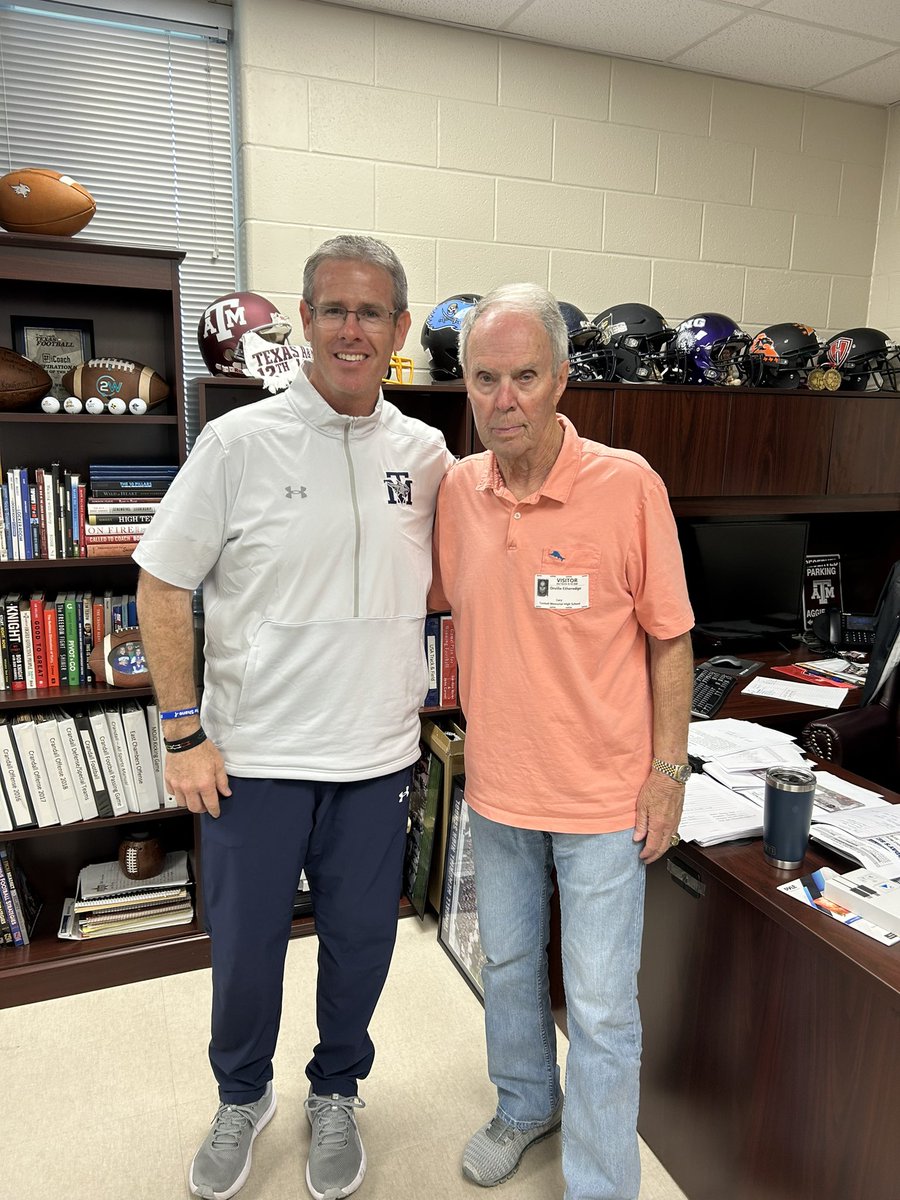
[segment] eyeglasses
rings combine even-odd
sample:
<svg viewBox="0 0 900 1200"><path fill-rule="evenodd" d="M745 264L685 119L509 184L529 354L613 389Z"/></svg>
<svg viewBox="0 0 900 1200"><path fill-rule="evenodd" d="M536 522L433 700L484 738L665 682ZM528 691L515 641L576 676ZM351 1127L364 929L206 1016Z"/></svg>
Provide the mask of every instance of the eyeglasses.
<svg viewBox="0 0 900 1200"><path fill-rule="evenodd" d="M349 309L340 305L317 306L309 305L310 311L316 324L326 328L337 328L343 326L347 319L348 315L352 314L363 329L373 332L380 331L390 322L398 310L388 310L375 306L370 306L358 309Z"/></svg>

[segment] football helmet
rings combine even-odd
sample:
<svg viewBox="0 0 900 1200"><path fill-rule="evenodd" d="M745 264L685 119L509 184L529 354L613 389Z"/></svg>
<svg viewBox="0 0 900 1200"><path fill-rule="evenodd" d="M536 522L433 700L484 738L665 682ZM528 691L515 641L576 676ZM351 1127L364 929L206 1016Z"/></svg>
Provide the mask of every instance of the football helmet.
<svg viewBox="0 0 900 1200"><path fill-rule="evenodd" d="M598 342L596 327L579 307L566 301L559 301L558 305L568 332L569 370L569 381L587 381L608 380L613 362L612 354Z"/></svg>
<svg viewBox="0 0 900 1200"><path fill-rule="evenodd" d="M697 314L682 321L676 328L674 337L669 345L667 382L691 385L737 386L747 381L746 352L750 339L732 319L721 313L706 312Z"/></svg>
<svg viewBox="0 0 900 1200"><path fill-rule="evenodd" d="M204 309L198 324L198 342L204 362L212 375L247 376L240 341L244 334L252 331L264 339L274 343L285 343L292 329L290 320L276 309L275 305L260 295L252 292L238 291L218 298Z"/></svg>
<svg viewBox="0 0 900 1200"><path fill-rule="evenodd" d="M600 343L612 353L613 363L610 379L628 382L660 382L665 372L665 349L674 332L658 311L643 303L626 303L613 306L597 314L593 323L597 328Z"/></svg>
<svg viewBox="0 0 900 1200"><path fill-rule="evenodd" d="M788 389L797 388L805 379L819 352L820 344L815 330L807 325L796 323L777 323L760 330L749 343L747 363L749 382L755 386Z"/></svg>
<svg viewBox="0 0 900 1200"><path fill-rule="evenodd" d="M411 357L401 355L394 352L391 356L387 375L383 378L382 382L410 385L414 383L414 363Z"/></svg>
<svg viewBox="0 0 900 1200"><path fill-rule="evenodd" d="M433 381L442 381L462 379L462 371L458 350L460 324L465 312L481 299L480 295L470 293L451 296L435 306L424 322L420 340L422 347L430 356L429 369Z"/></svg>
<svg viewBox="0 0 900 1200"><path fill-rule="evenodd" d="M877 329L862 327L847 330L834 336L823 345L818 367L810 373L808 384L815 389L865 391L871 382L875 389L896 390L900 387L900 345L889 341L885 333Z"/></svg>

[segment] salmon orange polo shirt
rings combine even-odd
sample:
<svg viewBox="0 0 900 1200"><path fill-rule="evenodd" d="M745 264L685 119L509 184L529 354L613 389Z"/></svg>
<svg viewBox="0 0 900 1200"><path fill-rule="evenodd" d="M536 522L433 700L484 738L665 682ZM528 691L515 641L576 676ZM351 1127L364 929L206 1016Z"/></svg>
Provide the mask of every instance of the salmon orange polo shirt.
<svg viewBox="0 0 900 1200"><path fill-rule="evenodd" d="M467 720L465 759L467 802L482 816L507 825L557 832L613 832L634 826L637 795L650 770L652 751L652 706L646 634L666 640L687 632L693 624L676 528L662 480L639 455L581 438L567 417L557 415L565 433L559 455L540 491L519 502L506 487L492 451L472 456L453 465L440 486L435 529L435 579L430 600L432 608L449 607L454 617L462 708Z"/></svg>

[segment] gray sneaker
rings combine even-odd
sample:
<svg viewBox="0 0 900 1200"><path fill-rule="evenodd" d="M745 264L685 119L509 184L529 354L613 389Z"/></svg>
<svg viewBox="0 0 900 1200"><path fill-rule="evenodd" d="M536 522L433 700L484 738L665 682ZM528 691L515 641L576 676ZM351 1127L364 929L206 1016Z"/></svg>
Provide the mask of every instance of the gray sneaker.
<svg viewBox="0 0 900 1200"><path fill-rule="evenodd" d="M366 1156L356 1124L354 1109L366 1106L357 1096L318 1096L311 1091L304 1105L312 1130L306 1177L307 1186L315 1200L339 1200L354 1193L363 1181L366 1169Z"/></svg>
<svg viewBox="0 0 900 1200"><path fill-rule="evenodd" d="M471 1137L465 1148L462 1165L464 1175L481 1186L488 1187L503 1183L516 1172L523 1154L528 1147L556 1132L560 1128L564 1101L561 1095L557 1108L546 1123L525 1131L520 1130L496 1116L484 1127Z"/></svg>
<svg viewBox="0 0 900 1200"><path fill-rule="evenodd" d="M251 1167L252 1143L274 1114L277 1103L274 1088L270 1080L263 1095L257 1102L244 1105L221 1104L211 1124L211 1128L191 1164L189 1184L192 1193L206 1200L228 1200L237 1193L246 1181Z"/></svg>

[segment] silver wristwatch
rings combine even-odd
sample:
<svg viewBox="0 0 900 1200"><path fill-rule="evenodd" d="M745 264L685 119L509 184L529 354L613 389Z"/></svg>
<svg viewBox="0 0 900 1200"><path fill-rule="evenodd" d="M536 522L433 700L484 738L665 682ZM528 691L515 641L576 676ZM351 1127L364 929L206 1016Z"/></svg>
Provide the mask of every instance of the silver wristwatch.
<svg viewBox="0 0 900 1200"><path fill-rule="evenodd" d="M692 772L690 764L674 764L658 758L654 757L651 763L653 770L665 775L682 784L686 784L690 777Z"/></svg>

